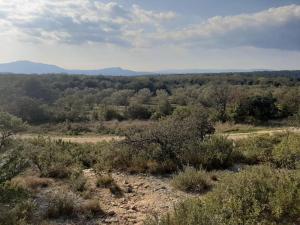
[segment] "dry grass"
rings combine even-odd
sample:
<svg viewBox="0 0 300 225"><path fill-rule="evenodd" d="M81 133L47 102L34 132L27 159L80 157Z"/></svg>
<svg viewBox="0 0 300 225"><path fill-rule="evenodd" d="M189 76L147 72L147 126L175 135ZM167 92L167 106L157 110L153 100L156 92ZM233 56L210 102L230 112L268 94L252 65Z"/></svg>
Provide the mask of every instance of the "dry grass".
<svg viewBox="0 0 300 225"><path fill-rule="evenodd" d="M114 180L111 175L103 174L105 175L102 175L98 176L96 183L96 186L99 188L109 188L114 182Z"/></svg>
<svg viewBox="0 0 300 225"><path fill-rule="evenodd" d="M20 187L27 190L35 190L38 188L42 188L47 187L53 183L53 180L48 178L42 178L35 176L18 176L20 177L16 177L11 180L11 185L16 187Z"/></svg>
<svg viewBox="0 0 300 225"><path fill-rule="evenodd" d="M212 184L210 174L202 170L197 170L191 167L187 167L185 170L179 173L173 178L172 183L172 184L176 189L187 192L200 193L206 192L207 191L211 188Z"/></svg>
<svg viewBox="0 0 300 225"><path fill-rule="evenodd" d="M104 215L105 213L102 209L100 205L99 200L95 199L91 200L88 200L82 203L78 209L78 213L84 215L89 216Z"/></svg>
<svg viewBox="0 0 300 225"><path fill-rule="evenodd" d="M46 214L47 218L61 218L59 217L70 218L76 216L76 211L75 196L71 193L66 193L61 191L51 195L48 198L48 208Z"/></svg>
<svg viewBox="0 0 300 225"><path fill-rule="evenodd" d="M224 123L218 122L215 125L216 132L219 133L226 133L243 132L249 132L254 131L260 129L252 125L240 124L236 124L229 122Z"/></svg>

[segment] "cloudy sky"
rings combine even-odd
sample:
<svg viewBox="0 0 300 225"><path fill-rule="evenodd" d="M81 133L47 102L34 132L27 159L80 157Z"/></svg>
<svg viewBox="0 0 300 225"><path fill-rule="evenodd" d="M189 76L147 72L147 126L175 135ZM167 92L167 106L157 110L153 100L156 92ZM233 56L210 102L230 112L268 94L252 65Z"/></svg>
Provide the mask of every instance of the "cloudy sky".
<svg viewBox="0 0 300 225"><path fill-rule="evenodd" d="M152 71L168 69L300 69L300 0L128 0L110 1L106 0L0 0L0 63L21 60L28 60L53 64L67 68L80 69L91 69L118 66L135 70Z"/></svg>

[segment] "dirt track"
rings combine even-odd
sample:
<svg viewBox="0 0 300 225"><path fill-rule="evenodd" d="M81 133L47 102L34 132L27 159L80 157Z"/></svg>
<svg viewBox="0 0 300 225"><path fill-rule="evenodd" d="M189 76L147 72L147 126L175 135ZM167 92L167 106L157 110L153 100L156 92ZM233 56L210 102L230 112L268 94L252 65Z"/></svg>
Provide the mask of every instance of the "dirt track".
<svg viewBox="0 0 300 225"><path fill-rule="evenodd" d="M76 136L66 136L50 135L46 134L41 136L52 138L50 139L57 140L61 140L69 142L78 143L95 143L102 142L119 141L123 139L124 138L120 136L106 135ZM229 139L236 140L249 137L250 136L260 135L265 134L272 134L288 132L299 133L300 135L300 128L288 127L286 128L274 129L255 131L251 132L237 133L232 133L222 134L228 137ZM26 139L38 137L38 135L34 134L24 134L22 135L16 136L19 137L23 139Z"/></svg>
<svg viewBox="0 0 300 225"><path fill-rule="evenodd" d="M263 130L250 132L242 133L234 133L224 134L227 135L229 139L236 140L246 138L250 136L260 135L267 134L272 134L289 132L296 133L300 133L300 128L288 127L286 128L277 129Z"/></svg>
<svg viewBox="0 0 300 225"><path fill-rule="evenodd" d="M107 135L103 135L95 136L97 135L91 136L65 136L51 135L45 134L47 135L40 135L46 138L49 138L53 140L62 140L67 142L78 143L96 143L103 142L118 141L123 139L123 137L117 136ZM23 139L27 139L34 138L38 137L38 135L32 134L22 134L24 135L20 135L16 136L19 137Z"/></svg>

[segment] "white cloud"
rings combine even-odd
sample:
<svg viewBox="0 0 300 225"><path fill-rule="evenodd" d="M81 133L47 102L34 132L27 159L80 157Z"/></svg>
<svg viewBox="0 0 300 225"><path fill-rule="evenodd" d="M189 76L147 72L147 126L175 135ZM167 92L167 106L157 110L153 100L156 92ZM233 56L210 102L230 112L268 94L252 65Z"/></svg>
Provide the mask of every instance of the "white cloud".
<svg viewBox="0 0 300 225"><path fill-rule="evenodd" d="M217 16L194 24L186 24L182 29L182 24L176 29L176 22L175 18L180 19L174 11L153 11L144 9L137 5L125 7L115 2L104 3L98 0L0 0L0 36L10 38L16 38L23 41L36 42L53 42L74 44L93 43L107 43L121 46L134 47L151 47L159 45L173 45L186 47L188 46L206 48L221 48L247 46L262 48L269 48L295 50L300 50L300 5L291 5L270 9L255 13L221 17ZM173 21L172 29L166 24Z"/></svg>
<svg viewBox="0 0 300 225"><path fill-rule="evenodd" d="M208 46L212 47L245 46L250 46L270 48L279 48L296 49L300 50L300 5L290 5L282 7L274 8L252 14L244 14L233 16L229 16L223 17L219 16L213 17L202 23L191 25L183 29L176 31L163 31L154 38L157 41L164 41L169 43L173 41L177 43L192 45Z"/></svg>
<svg viewBox="0 0 300 225"><path fill-rule="evenodd" d="M27 39L33 41L50 41L74 43L99 42L119 44L120 45L130 45L135 44L127 37L133 38L132 36L137 30L148 29L155 30L162 26L164 22L172 19L176 16L174 12L157 12L145 10L136 5L126 8L119 4L114 2L104 3L93 0L23 0L0 0L0 24L5 23L14 31L16 36L23 38L27 35Z"/></svg>

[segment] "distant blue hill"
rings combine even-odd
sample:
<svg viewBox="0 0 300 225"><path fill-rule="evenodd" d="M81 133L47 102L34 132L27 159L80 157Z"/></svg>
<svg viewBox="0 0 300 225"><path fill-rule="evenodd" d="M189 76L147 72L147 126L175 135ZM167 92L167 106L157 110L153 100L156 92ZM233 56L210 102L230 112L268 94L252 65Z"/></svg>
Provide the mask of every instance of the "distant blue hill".
<svg viewBox="0 0 300 225"><path fill-rule="evenodd" d="M128 70L123 69L118 67L100 69L96 70L70 70L66 69L53 65L46 64L27 61L17 61L15 62L0 64L0 73L4 73L27 74L75 74L92 75L96 75L119 76L132 76L150 74L146 72L139 72Z"/></svg>
<svg viewBox="0 0 300 225"><path fill-rule="evenodd" d="M17 62L6 63L0 64L0 74L6 73L19 74L69 74L94 75L117 76L134 76L143 75L174 74L194 74L209 73L240 72L263 71L271 71L264 69L249 69L245 70L239 69L176 69L164 70L153 72L140 72L129 70L123 69L119 67L106 68L102 69L92 70L70 70L66 69L53 65L46 64L27 61L15 61Z"/></svg>

